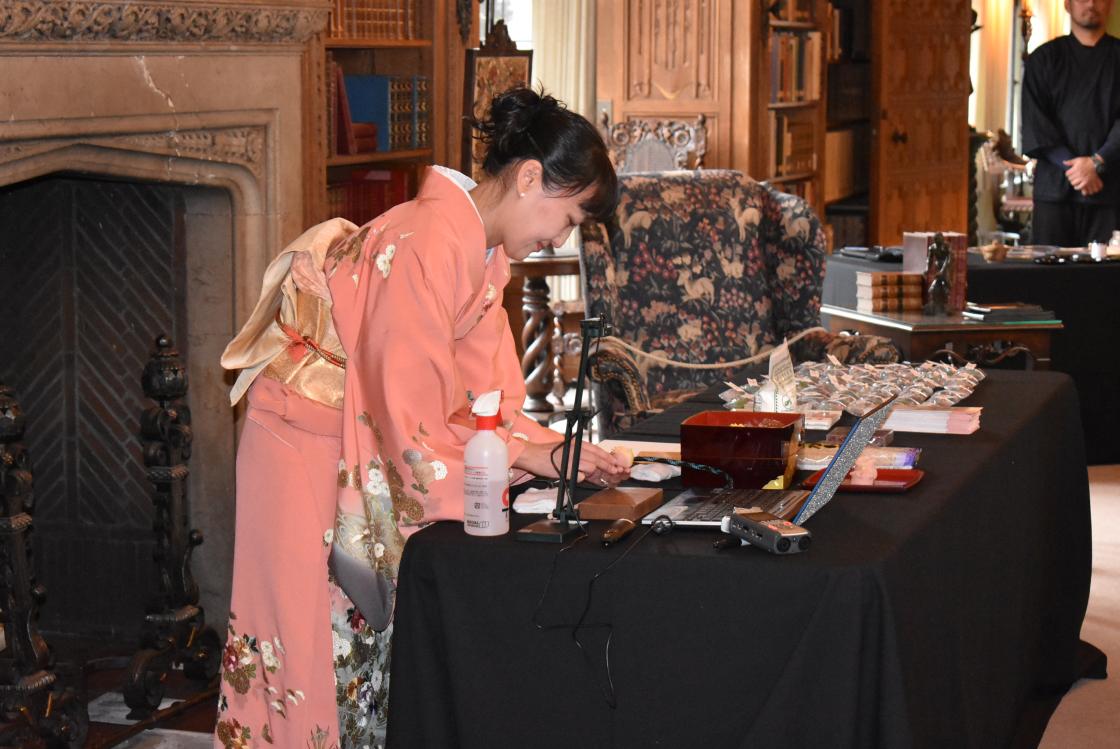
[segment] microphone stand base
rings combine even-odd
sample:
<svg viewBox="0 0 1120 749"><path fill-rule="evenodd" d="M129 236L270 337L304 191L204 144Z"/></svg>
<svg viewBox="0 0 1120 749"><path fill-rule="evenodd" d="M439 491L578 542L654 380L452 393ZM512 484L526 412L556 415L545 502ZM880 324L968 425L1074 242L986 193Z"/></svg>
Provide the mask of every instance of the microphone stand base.
<svg viewBox="0 0 1120 749"><path fill-rule="evenodd" d="M566 543L582 532L581 523L577 521L561 520L548 517L532 523L518 530L515 535L516 540L550 543Z"/></svg>

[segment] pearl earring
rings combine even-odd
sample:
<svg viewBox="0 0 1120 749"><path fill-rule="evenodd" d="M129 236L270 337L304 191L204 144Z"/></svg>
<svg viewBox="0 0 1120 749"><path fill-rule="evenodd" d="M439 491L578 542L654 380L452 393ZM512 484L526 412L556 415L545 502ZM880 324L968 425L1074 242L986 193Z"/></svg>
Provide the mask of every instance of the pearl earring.
<svg viewBox="0 0 1120 749"><path fill-rule="evenodd" d="M519 192L519 198L523 198L525 197L525 193L523 192Z"/></svg>

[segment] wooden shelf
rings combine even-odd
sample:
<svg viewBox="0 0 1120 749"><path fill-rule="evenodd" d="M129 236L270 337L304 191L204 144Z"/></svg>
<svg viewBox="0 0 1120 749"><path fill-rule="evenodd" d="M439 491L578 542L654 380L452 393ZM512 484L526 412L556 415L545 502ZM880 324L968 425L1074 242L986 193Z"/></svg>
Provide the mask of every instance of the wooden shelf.
<svg viewBox="0 0 1120 749"><path fill-rule="evenodd" d="M774 102L768 103L768 109L776 110L779 109L790 109L807 108L816 106L821 103L819 99L813 99L811 100L806 100L787 102Z"/></svg>
<svg viewBox="0 0 1120 749"><path fill-rule="evenodd" d="M779 184L792 182L812 180L816 178L816 172L801 172L792 174L780 176L771 178L766 181L772 184Z"/></svg>
<svg viewBox="0 0 1120 749"><path fill-rule="evenodd" d="M827 131L833 131L845 130L855 126L869 124L871 119L867 116L856 117L831 121L827 122Z"/></svg>
<svg viewBox="0 0 1120 749"><path fill-rule="evenodd" d="M770 20L769 23L770 28L776 30L781 30L816 31L820 29L815 22L775 20Z"/></svg>
<svg viewBox="0 0 1120 749"><path fill-rule="evenodd" d="M353 38L332 38L325 41L324 46L328 49L367 49L390 48L432 48L432 41L428 39L375 39Z"/></svg>
<svg viewBox="0 0 1120 749"><path fill-rule="evenodd" d="M327 157L327 167L350 166L377 163L411 161L433 158L433 149L427 149L401 150L396 151L364 153L351 155L337 155Z"/></svg>

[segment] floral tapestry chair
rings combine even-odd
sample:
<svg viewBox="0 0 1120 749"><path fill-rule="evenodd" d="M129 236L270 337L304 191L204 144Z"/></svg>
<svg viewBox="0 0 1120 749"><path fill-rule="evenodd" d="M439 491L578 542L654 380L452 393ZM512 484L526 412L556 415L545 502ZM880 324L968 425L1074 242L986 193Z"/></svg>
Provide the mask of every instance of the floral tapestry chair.
<svg viewBox="0 0 1120 749"><path fill-rule="evenodd" d="M714 363L737 360L765 351L801 331L820 325L820 301L826 250L822 225L804 200L758 183L738 171L712 169L620 175L619 205L610 226L591 222L583 224L581 260L588 317L602 316L613 325L615 336L643 350L677 362ZM603 341L589 363L600 414L599 425L604 437L619 432L638 419L685 399L715 383L734 376L736 369L691 369L663 364ZM795 361L824 360L829 353L843 362L889 363L899 361L899 352L889 340L872 336L848 336L816 331L790 346Z"/></svg>

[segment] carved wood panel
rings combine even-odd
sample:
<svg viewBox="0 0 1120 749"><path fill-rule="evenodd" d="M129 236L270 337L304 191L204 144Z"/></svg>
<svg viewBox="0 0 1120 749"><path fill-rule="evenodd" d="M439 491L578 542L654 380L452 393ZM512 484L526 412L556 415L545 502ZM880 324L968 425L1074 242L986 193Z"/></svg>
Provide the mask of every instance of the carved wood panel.
<svg viewBox="0 0 1120 749"><path fill-rule="evenodd" d="M745 124L750 107L733 108L737 98L746 103L749 89L745 56L732 56L733 37L748 27L751 3L728 0L620 0L597 3L597 100L609 108L612 124L637 119L665 119L694 120L699 113L706 115L709 149L705 166L731 167L731 134L733 117L741 117Z"/></svg>
<svg viewBox="0 0 1120 749"><path fill-rule="evenodd" d="M968 0L890 0L876 7L874 25L878 120L876 124L872 190L871 237L878 243L898 243L904 230L967 230L968 129L967 118L970 7Z"/></svg>
<svg viewBox="0 0 1120 749"><path fill-rule="evenodd" d="M640 100L707 100L712 98L716 85L715 53L718 43L716 31L719 20L717 4L714 0L629 0L625 47L626 51L625 65L629 98Z"/></svg>

